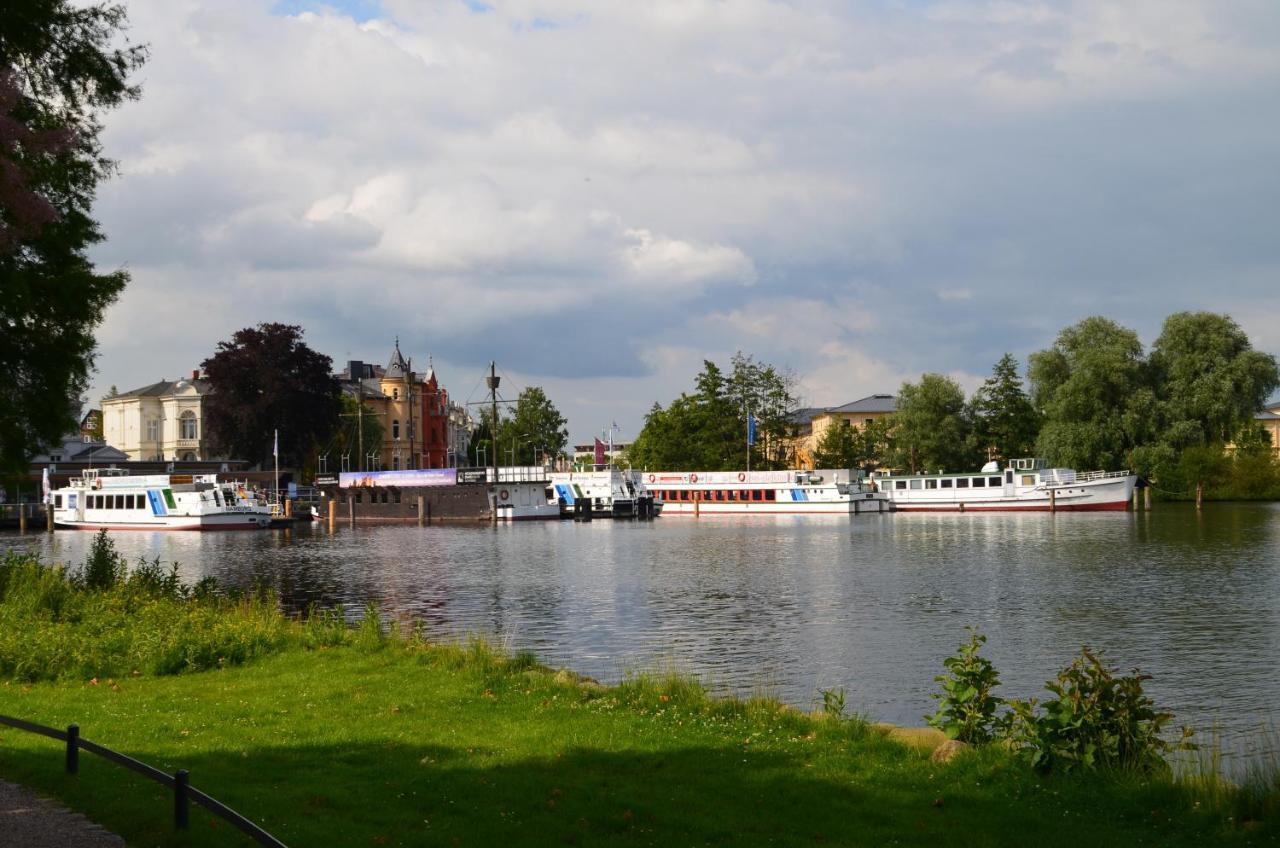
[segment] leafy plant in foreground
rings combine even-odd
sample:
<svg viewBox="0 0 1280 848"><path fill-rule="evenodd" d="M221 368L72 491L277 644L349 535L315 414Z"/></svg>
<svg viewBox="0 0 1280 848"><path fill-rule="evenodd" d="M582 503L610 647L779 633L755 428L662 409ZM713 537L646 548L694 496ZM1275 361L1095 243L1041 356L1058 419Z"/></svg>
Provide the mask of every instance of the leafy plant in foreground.
<svg viewBox="0 0 1280 848"><path fill-rule="evenodd" d="M943 731L948 738L971 744L988 743L1001 728L1002 722L995 712L1005 701L991 693L1000 683L999 675L990 660L978 654L987 638L973 628L969 628L970 639L959 646L957 654L943 661L949 673L935 677L935 681L941 684L942 692L931 696L939 702L938 710L926 719L929 725Z"/></svg>
<svg viewBox="0 0 1280 848"><path fill-rule="evenodd" d="M1075 769L1120 768L1149 773L1169 768L1162 755L1174 749L1189 747L1190 730L1184 729L1182 741L1174 745L1160 735L1174 714L1156 708L1152 699L1144 693L1143 683L1152 678L1137 671L1123 677L1098 654L1086 646L1075 660L1044 686L1054 697L1038 704L1035 699L1011 702L1013 713L1011 736L1029 755L1033 766L1044 771L1069 771Z"/></svg>

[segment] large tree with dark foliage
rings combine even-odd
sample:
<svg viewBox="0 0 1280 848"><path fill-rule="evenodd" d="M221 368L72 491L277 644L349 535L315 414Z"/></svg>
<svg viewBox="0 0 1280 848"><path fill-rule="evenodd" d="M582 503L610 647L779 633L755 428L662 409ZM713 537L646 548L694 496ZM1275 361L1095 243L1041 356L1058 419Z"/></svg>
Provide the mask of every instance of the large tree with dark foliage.
<svg viewBox="0 0 1280 848"><path fill-rule="evenodd" d="M25 0L3 3L0 14L0 375L0 471L24 468L29 456L75 428L78 403L87 387L95 348L94 329L128 280L125 272L98 273L87 257L87 249L104 238L90 211L98 182L110 174L114 164L103 155L99 139L102 113L139 94L127 78L145 59L142 46L111 46L127 22L122 6L76 4L65 0Z"/></svg>
<svg viewBox="0 0 1280 848"><path fill-rule="evenodd" d="M332 360L303 343L301 327L276 323L265 323L238 331L229 342L219 342L217 352L201 364L212 389L206 399L204 418L207 436L214 451L265 465L272 463L273 433L278 430L281 465L301 466L314 447L328 440L336 425L341 411L340 387L332 372Z"/></svg>
<svg viewBox="0 0 1280 848"><path fill-rule="evenodd" d="M540 387L532 386L524 389L519 394L511 417L502 420L499 432L499 456L516 465L533 465L539 463L544 455L554 457L562 453L568 441L567 421Z"/></svg>
<svg viewBox="0 0 1280 848"><path fill-rule="evenodd" d="M893 417L893 448L887 458L888 465L914 473L939 470L964 471L976 466L980 457L972 438L972 427L963 390L953 379L939 374L925 373L919 383L903 383L898 393L897 409Z"/></svg>

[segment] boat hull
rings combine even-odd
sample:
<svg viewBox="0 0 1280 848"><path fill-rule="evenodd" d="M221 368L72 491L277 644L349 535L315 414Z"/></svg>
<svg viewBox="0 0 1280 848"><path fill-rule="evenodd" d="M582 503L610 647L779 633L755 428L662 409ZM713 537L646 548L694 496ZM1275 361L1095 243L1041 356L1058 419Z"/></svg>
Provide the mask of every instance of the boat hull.
<svg viewBox="0 0 1280 848"><path fill-rule="evenodd" d="M55 519L55 527L62 529L71 529L97 531L103 529L117 531L131 530L146 531L194 531L253 530L265 528L269 525L269 517L261 520L247 519L237 516L221 521L214 520L219 516L204 516L187 519L176 518L172 521L162 523L156 522L59 521Z"/></svg>
<svg viewBox="0 0 1280 848"><path fill-rule="evenodd" d="M1077 512L1123 511L1128 508L1136 482L1134 475L1099 480L1024 491L1014 495L999 495L987 498L979 497L966 499L952 491L930 490L893 490L886 492L894 503L896 512L969 512L1002 511Z"/></svg>

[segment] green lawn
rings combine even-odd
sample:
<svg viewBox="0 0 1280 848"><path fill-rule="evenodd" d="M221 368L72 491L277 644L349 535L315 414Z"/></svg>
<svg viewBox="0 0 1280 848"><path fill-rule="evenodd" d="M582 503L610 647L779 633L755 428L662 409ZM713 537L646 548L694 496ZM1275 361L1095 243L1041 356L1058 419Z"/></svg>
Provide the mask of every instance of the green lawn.
<svg viewBox="0 0 1280 848"><path fill-rule="evenodd" d="M536 667L525 658L505 662L485 650L391 644L385 647L292 648L240 667L163 677L0 685L0 712L55 726L80 723L82 735L170 771L188 767L194 784L259 822L291 846L441 845L965 845L1270 845L1273 832L1258 822L1237 823L1225 810L1162 778L1035 776L1006 752L993 750L962 756L949 765L932 765L926 751L894 742L861 722L814 719L769 704L714 701L686 681L643 681L604 690ZM64 776L59 743L5 728L0 731L0 775L55 795L138 845L232 845L249 843L195 808L189 834L173 835L170 796L161 788L86 753L78 778Z"/></svg>

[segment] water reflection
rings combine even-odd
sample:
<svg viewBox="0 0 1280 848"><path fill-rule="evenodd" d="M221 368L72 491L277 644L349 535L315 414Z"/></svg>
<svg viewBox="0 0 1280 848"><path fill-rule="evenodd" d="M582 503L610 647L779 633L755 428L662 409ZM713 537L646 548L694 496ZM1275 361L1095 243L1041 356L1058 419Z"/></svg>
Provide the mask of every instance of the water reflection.
<svg viewBox="0 0 1280 848"><path fill-rule="evenodd" d="M671 664L739 692L770 690L794 704L811 705L819 688L844 687L850 705L887 721L917 724L932 705L933 677L972 623L982 628L1009 695L1029 696L1084 643L1105 650L1116 662L1150 671L1154 695L1197 726L1220 725L1229 744L1256 732L1280 694L1276 640L1280 630L1280 509L1271 504L1213 505L1202 516L1177 505L1134 514L995 514L834 517L666 518L649 524L561 523L506 527L393 527L222 534L116 534L124 554L178 562L187 580L211 574L230 586L272 585L291 609L343 603L356 613L367 601L381 602L387 614L421 622L438 636L483 631L593 676L614 680L627 670ZM60 532L54 535L0 536L0 546L35 547L48 559L81 562L91 537L88 533Z"/></svg>

